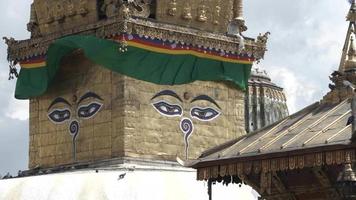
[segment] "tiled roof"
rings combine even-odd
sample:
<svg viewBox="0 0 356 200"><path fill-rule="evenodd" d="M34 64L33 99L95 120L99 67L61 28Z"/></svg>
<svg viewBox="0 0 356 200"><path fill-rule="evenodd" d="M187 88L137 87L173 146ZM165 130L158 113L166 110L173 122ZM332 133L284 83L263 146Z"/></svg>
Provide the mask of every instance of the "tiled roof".
<svg viewBox="0 0 356 200"><path fill-rule="evenodd" d="M253 157L277 153L286 153L292 151L296 151L320 147L346 145L350 144L351 132L351 124L347 125L348 120L351 115L351 111L350 100L348 99L340 103L332 105L328 104L315 103L296 113L259 131L240 138L236 140L214 148L203 153L199 162L237 158Z"/></svg>

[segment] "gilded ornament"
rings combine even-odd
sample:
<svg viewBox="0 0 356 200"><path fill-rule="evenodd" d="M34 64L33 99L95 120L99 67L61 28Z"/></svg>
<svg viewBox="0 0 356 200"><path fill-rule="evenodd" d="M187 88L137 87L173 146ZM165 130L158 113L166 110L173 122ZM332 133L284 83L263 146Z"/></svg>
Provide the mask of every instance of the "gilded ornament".
<svg viewBox="0 0 356 200"><path fill-rule="evenodd" d="M268 40L268 36L272 33L269 32L264 33L262 36L261 32L257 38L257 42L261 44L266 44Z"/></svg>
<svg viewBox="0 0 356 200"><path fill-rule="evenodd" d="M129 7L124 4L120 7L120 13L121 13L123 18L126 19L130 18L130 11Z"/></svg>
<svg viewBox="0 0 356 200"><path fill-rule="evenodd" d="M215 8L215 12L213 24L216 25L218 25L219 24L219 20L220 16L221 8L218 4Z"/></svg>
<svg viewBox="0 0 356 200"><path fill-rule="evenodd" d="M117 9L117 2L118 4L117 0L104 0L104 3L101 8L102 13L104 13L107 18L111 18L117 15L118 14Z"/></svg>
<svg viewBox="0 0 356 200"><path fill-rule="evenodd" d="M191 8L188 3L186 3L183 9L183 13L182 18L186 20L191 20L192 18L191 12Z"/></svg>
<svg viewBox="0 0 356 200"><path fill-rule="evenodd" d="M63 2L56 2L53 13L53 16L55 21L59 21L63 19L65 17L64 14L64 9L62 3Z"/></svg>
<svg viewBox="0 0 356 200"><path fill-rule="evenodd" d="M52 12L51 5L48 4L50 3L46 2L46 11L47 15L46 19L47 17L46 22L47 24L51 23L55 20L54 19L53 13L55 12Z"/></svg>
<svg viewBox="0 0 356 200"><path fill-rule="evenodd" d="M79 2L79 6L78 13L82 15L86 15L88 13L88 9L87 0L80 0Z"/></svg>
<svg viewBox="0 0 356 200"><path fill-rule="evenodd" d="M66 11L65 9L66 13L66 16L74 16L76 14L75 7L72 1L71 0L67 0L64 5L66 5Z"/></svg>
<svg viewBox="0 0 356 200"><path fill-rule="evenodd" d="M206 22L207 20L207 14L206 7L203 3L200 7L199 5L198 12L198 16L197 20L201 22Z"/></svg>
<svg viewBox="0 0 356 200"><path fill-rule="evenodd" d="M169 7L167 11L168 15L173 16L175 16L177 12L177 4L176 0L171 0L170 4L169 2Z"/></svg>

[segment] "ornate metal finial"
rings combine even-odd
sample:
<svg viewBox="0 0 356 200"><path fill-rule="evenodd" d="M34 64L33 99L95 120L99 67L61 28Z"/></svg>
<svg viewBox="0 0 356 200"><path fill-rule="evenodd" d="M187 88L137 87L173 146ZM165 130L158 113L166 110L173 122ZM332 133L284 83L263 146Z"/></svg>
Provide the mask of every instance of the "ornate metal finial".
<svg viewBox="0 0 356 200"><path fill-rule="evenodd" d="M261 44L266 44L268 40L268 38L271 33L270 32L266 32L265 34L264 32L263 36L261 32L257 38L257 42Z"/></svg>
<svg viewBox="0 0 356 200"><path fill-rule="evenodd" d="M356 1L354 0L349 0L349 1L351 5L349 12L346 18L347 18L347 21L354 22L356 21Z"/></svg>
<svg viewBox="0 0 356 200"><path fill-rule="evenodd" d="M9 78L7 79L11 80L15 78L14 77L18 78L18 73L16 67L15 67L17 63L16 61L11 61L9 57L8 56L8 60L10 64L9 65ZM9 49L12 45L13 45L17 43L17 42L14 38L10 37L11 38L3 37L3 40L5 40L5 42L8 46ZM8 55L10 55L9 53L8 51Z"/></svg>
<svg viewBox="0 0 356 200"><path fill-rule="evenodd" d="M337 182L356 182L356 177L355 173L352 168L352 163L351 159L350 152L347 152L346 155L344 167L343 171L341 171L337 179Z"/></svg>
<svg viewBox="0 0 356 200"><path fill-rule="evenodd" d="M354 36L353 29L350 37L350 41L349 48L347 54L347 58L345 62L344 71L349 71L347 70L355 69L356 67L356 46Z"/></svg>
<svg viewBox="0 0 356 200"><path fill-rule="evenodd" d="M353 59L355 55L355 48L356 50L354 39L354 35L351 35L350 42L350 46L348 54L349 58L347 59Z"/></svg>

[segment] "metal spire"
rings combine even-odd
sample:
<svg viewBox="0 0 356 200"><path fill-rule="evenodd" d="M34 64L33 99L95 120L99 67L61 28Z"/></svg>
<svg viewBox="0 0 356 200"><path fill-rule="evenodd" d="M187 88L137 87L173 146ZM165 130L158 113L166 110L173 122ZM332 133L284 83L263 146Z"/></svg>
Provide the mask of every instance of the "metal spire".
<svg viewBox="0 0 356 200"><path fill-rule="evenodd" d="M356 0L349 0L349 1L351 5L348 13L346 17L346 20L350 22L349 25L349 26L345 40L344 46L343 47L342 54L339 67L339 71L341 72L345 71L347 59L348 52L350 44L351 35L354 34L354 29L356 18Z"/></svg>
<svg viewBox="0 0 356 200"><path fill-rule="evenodd" d="M354 22L356 21L356 0L350 0L351 5L350 8L349 12L347 16L347 21Z"/></svg>

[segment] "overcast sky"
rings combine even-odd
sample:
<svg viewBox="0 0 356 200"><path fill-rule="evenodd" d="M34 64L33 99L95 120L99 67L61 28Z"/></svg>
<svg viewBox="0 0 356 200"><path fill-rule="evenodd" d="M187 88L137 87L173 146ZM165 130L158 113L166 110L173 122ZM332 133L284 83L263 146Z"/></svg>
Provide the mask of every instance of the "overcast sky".
<svg viewBox="0 0 356 200"><path fill-rule="evenodd" d="M289 108L292 113L320 99L328 92L329 76L332 71L337 69L347 27L345 19L349 6L346 0L245 0L245 19L249 29L245 35L251 37L256 37L258 33L268 31L272 33L268 42L268 51L264 59L259 66L266 70L271 77L272 81L285 88ZM0 110L0 174L4 175L8 171L15 175L19 169L27 169L28 157L28 101L18 101L13 98L15 86L15 80L8 81L8 65L6 57L6 45L0 42L0 101L1 105ZM26 30L26 24L29 19L30 4L33 0L13 0L9 1L1 0L0 5L2 13L0 20L0 36L11 36L17 39L27 39L30 35Z"/></svg>

